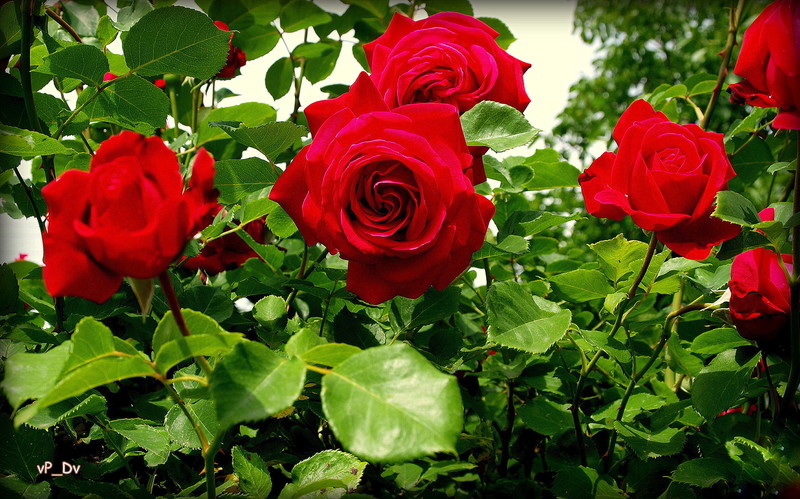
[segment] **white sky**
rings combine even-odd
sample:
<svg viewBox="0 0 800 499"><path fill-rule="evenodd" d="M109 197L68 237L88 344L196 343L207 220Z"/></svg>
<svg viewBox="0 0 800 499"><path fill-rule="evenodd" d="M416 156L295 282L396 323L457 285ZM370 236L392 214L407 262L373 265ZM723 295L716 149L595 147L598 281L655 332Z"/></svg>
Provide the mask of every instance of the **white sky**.
<svg viewBox="0 0 800 499"><path fill-rule="evenodd" d="M593 49L583 43L577 35L572 34L572 22L575 0L520 1L500 0L472 0L476 17L497 17L506 24L517 39L509 48L509 52L516 57L533 65L524 76L527 93L532 101L524 114L533 125L548 134L555 124L557 115L566 104L570 85L583 75L590 73ZM241 95L224 100L221 104L227 106L249 101L266 102L278 109L278 120L287 120L292 109L293 99L292 92L275 103L264 86L264 74L274 61L287 55L284 47L280 43L271 53L255 61L250 61L242 68L240 76L226 82L217 82L217 88L224 86ZM0 262L12 261L21 253L28 253L28 260L42 263L42 246L37 224L33 219L14 220L4 214L0 214ZM300 102L304 105L328 97L318 89L333 83L351 84L362 69L345 45L333 74L327 79L313 86L304 81ZM329 11L343 10L343 6L337 2L327 0L318 3ZM296 38L287 38L290 48L302 41L298 34L293 34ZM525 154L525 151L515 150L511 154Z"/></svg>

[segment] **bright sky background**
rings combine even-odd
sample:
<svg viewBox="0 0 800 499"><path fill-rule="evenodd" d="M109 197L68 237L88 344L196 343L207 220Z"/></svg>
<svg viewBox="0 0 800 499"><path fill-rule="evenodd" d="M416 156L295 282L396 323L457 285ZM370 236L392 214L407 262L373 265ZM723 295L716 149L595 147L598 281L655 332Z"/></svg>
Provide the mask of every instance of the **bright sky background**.
<svg viewBox="0 0 800 499"><path fill-rule="evenodd" d="M524 114L533 125L547 133L554 127L556 117L566 104L570 85L583 75L591 72L590 62L594 51L571 32L575 0L556 0L517 2L502 0L472 0L476 17L497 17L505 23L517 39L509 48L509 52L516 57L533 65L524 77L526 89L532 101ZM222 107L250 101L265 102L278 108L278 120L286 120L291 112L293 101L292 92L275 103L264 86L264 74L274 61L287 55L284 47L279 44L271 53L255 61L250 61L242 68L240 76L223 83L218 81L217 88L224 86L241 95L222 101ZM14 220L4 214L0 214L0 262L11 262L21 253L26 253L31 261L42 263L42 246L37 224L33 219ZM301 101L304 105L328 97L318 89L333 83L351 84L362 69L345 45L333 74L321 83L313 86L304 81L301 93ZM346 6L330 0L317 3L329 11L343 11ZM302 40L297 33L298 38L287 38L292 48ZM525 151L515 150L511 154L525 154ZM119 47L112 46L112 51L119 52Z"/></svg>

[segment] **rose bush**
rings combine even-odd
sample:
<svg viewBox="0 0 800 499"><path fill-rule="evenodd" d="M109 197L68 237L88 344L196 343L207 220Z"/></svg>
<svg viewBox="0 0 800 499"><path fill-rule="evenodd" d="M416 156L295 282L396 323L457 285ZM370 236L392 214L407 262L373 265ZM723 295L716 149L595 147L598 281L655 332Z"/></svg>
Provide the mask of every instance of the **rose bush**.
<svg viewBox="0 0 800 499"><path fill-rule="evenodd" d="M759 107L779 107L779 113L772 125L776 128L800 129L800 0L777 0L766 7L745 32L740 53L733 72L745 79L740 82L729 86L732 102L740 104L748 104Z"/></svg>
<svg viewBox="0 0 800 499"><path fill-rule="evenodd" d="M721 134L705 132L696 125L680 125L669 121L663 113L657 112L645 100L637 100L623 113L614 129L613 137L618 146L618 153L607 152L601 155L578 177L588 212L596 217L620 220L629 214L634 223L644 230L655 231L658 239L678 254L690 259L701 260L708 257L713 246L736 236L740 231L740 227L711 216L716 193L727 188L727 182L736 175L725 153Z"/></svg>
<svg viewBox="0 0 800 499"><path fill-rule="evenodd" d="M118 288L124 276L142 279L156 277L180 254L188 240L202 227L210 212L217 206L214 185L214 160L205 150L200 150L194 162L189 186L185 191L176 155L157 137L146 138L138 133L126 131L105 141L92 157L90 171L69 170L41 190L48 207L47 232L43 235L44 255L43 279L51 296L79 296L99 303L109 298Z"/></svg>
<svg viewBox="0 0 800 499"><path fill-rule="evenodd" d="M792 273L793 255L780 255L785 265L781 266L776 253L768 248L757 248L738 255L733 259L729 284L731 295L729 303L731 317L738 332L745 338L753 340L771 340L788 333L790 309L790 288L786 272ZM763 221L774 220L774 209L764 209L759 215Z"/></svg>
<svg viewBox="0 0 800 499"><path fill-rule="evenodd" d="M454 105L462 114L482 101L489 100L507 104L523 112L531 101L524 88L523 74L530 68L530 64L511 56L496 43L498 32L479 20L456 12L442 12L418 21L396 13L385 33L364 46L373 81L389 107L418 102L441 102ZM474 165L468 173L476 185L486 180L482 159L488 148L471 146L470 150L474 157Z"/></svg>
<svg viewBox="0 0 800 499"><path fill-rule="evenodd" d="M435 103L412 104L389 110L368 76L363 72L351 88L349 96L308 106L306 113L315 132L314 140L298 154L272 189L270 199L280 203L296 223L307 244L320 243L349 262L346 288L368 302L377 304L395 296L418 297L432 285L439 290L445 289L469 265L473 252L481 247L495 207L490 201L475 193L470 180L462 173L473 161L467 149L456 110L450 105Z"/></svg>

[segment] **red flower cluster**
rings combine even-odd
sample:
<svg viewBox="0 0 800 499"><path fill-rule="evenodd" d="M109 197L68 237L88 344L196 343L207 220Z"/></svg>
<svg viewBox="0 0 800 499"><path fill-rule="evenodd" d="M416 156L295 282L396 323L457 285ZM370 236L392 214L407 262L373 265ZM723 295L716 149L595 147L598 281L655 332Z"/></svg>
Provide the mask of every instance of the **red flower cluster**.
<svg viewBox="0 0 800 499"><path fill-rule="evenodd" d="M765 8L744 34L741 50L733 72L745 79L740 82L729 86L732 103L749 104L758 107L779 107L779 113L772 125L776 128L791 129L800 129L800 0L777 0Z"/></svg>
<svg viewBox="0 0 800 499"><path fill-rule="evenodd" d="M496 100L523 111L530 101L524 90L522 74L531 66L510 56L495 43L498 33L478 20L462 14L441 13L418 22L396 13L385 34L364 47L373 74L361 74L348 92L333 100L316 102L304 110L313 136L312 144L303 149L275 184L269 197L281 204L294 220L308 244L319 242L349 261L347 288L369 303L379 303L398 295L416 299L432 285L441 291L469 266L473 252L480 248L495 208L491 202L475 192L473 185L486 180L480 156L486 149L469 153L458 116L482 100Z"/></svg>
<svg viewBox="0 0 800 499"><path fill-rule="evenodd" d="M712 247L739 234L740 227L711 216L716 193L727 188L727 182L736 175L726 155L721 134L705 132L696 125L681 125L671 122L662 112L657 112L645 100L636 100L621 116L613 132L613 136L618 145L618 153L606 152L578 177L588 211L592 216L620 220L630 214L634 223L642 229L656 232L657 238L669 248L685 258L700 260L707 258Z"/></svg>
<svg viewBox="0 0 800 499"><path fill-rule="evenodd" d="M232 44L233 36L234 36L232 32L229 39L229 50L227 60L224 67L219 71L215 77L218 79L228 79L233 78L238 70L246 64L247 60L245 52L241 48L237 47ZM214 21L214 24L220 29L224 31L231 31L225 22L219 21Z"/></svg>
<svg viewBox="0 0 800 499"><path fill-rule="evenodd" d="M118 288L124 276L145 279L157 276L180 254L188 240L199 230L211 211L217 206L214 185L214 160L203 148L196 156L189 185L185 190L176 155L157 137L148 138L133 132L125 131L104 141L92 159L89 172L69 170L41 190L49 209L47 230L44 236L44 279L47 290L53 296L79 296L99 303L108 299Z"/></svg>

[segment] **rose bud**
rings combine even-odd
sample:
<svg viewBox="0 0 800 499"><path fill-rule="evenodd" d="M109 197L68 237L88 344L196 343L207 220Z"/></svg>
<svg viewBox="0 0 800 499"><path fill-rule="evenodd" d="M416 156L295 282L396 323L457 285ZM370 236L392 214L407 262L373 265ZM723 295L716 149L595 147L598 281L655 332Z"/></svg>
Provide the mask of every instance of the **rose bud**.
<svg viewBox="0 0 800 499"><path fill-rule="evenodd" d="M417 22L396 12L385 33L375 40L364 45L365 54L376 86L390 108L410 103L427 102L440 102L454 105L462 114L482 101L489 100L506 104L523 112L530 102L524 87L523 75L531 65L513 57L498 45L495 40L499 34L483 22L467 15L444 11ZM467 172L475 185L486 180L481 156L489 149L485 147L473 147L474 164Z"/></svg>
<svg viewBox="0 0 800 499"><path fill-rule="evenodd" d="M41 190L49 210L47 229L43 237L44 249L44 283L51 296L78 296L100 303L108 299L118 288L123 278L148 279L159 275L179 256L185 245L202 226L211 211L217 207L213 158L202 148L195 157L189 186L186 190L175 153L157 137L147 138L137 133L125 131L103 142L92 158L89 171L69 170Z"/></svg>
<svg viewBox="0 0 800 499"><path fill-rule="evenodd" d="M648 231L654 231L658 240L676 253L688 259L701 260L709 256L712 247L739 234L740 227L711 216L716 193L727 188L727 182L736 175L726 155L721 134L706 132L695 125L679 125L668 120L664 114L656 111L645 100L637 100L623 113L613 131L613 137L618 145L618 153L605 152L578 177L588 212L595 217L620 220L629 215L637 226Z"/></svg>
<svg viewBox="0 0 800 499"><path fill-rule="evenodd" d="M247 61L245 52L240 48L232 45L233 33L231 33L229 40L229 50L227 60L225 66L219 71L215 77L219 79L229 79L234 77L239 69L245 65ZM214 24L220 29L224 31L230 31L229 27L223 21L214 21Z"/></svg>
<svg viewBox="0 0 800 499"><path fill-rule="evenodd" d="M745 32L734 73L744 78L741 82L729 86L731 101L736 104L748 104L758 107L777 107L779 112L772 125L776 128L789 129L800 129L800 21L800 0L777 0L766 7Z"/></svg>
<svg viewBox="0 0 800 499"><path fill-rule="evenodd" d="M110 81L115 79L119 76L111 72L106 72L103 77L103 81Z"/></svg>
<svg viewBox="0 0 800 499"><path fill-rule="evenodd" d="M785 273L778 260L778 255L773 251L763 248L757 248L738 255L733 259L729 284L731 295L729 302L731 318L737 330L742 337L752 340L772 340L784 335L788 335L790 308L790 287ZM781 257L788 272L792 272L792 256L784 253Z"/></svg>
<svg viewBox="0 0 800 499"><path fill-rule="evenodd" d="M158 88L163 90L167 88L167 83L165 79L161 78L154 80L154 85Z"/></svg>
<svg viewBox="0 0 800 499"><path fill-rule="evenodd" d="M468 267L473 253L482 246L488 224L494 212L494 204L476 192L463 171L471 162L457 111L452 105L437 103L412 104L389 110L367 74L363 72L350 89L350 97L333 103L322 101L306 107L309 122L320 123L311 145L304 147L274 185L269 197L280 204L294 220L307 244L320 242L349 262L346 288L368 302L377 304L396 296L417 298L432 286L441 291ZM341 108L329 116L332 105Z"/></svg>
<svg viewBox="0 0 800 499"><path fill-rule="evenodd" d="M259 256L237 233L232 233L206 243L199 254L184 261L183 267L192 270L201 270L207 274L217 274L225 270L230 270L240 267L246 260ZM249 234L257 243L264 244L269 232L263 219L257 219L246 224L243 230ZM216 214L223 208L220 204L211 214L206 225L210 224Z"/></svg>

